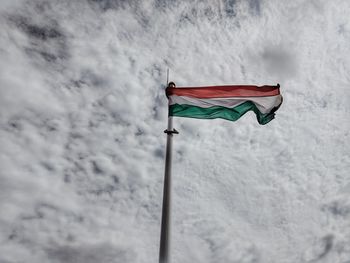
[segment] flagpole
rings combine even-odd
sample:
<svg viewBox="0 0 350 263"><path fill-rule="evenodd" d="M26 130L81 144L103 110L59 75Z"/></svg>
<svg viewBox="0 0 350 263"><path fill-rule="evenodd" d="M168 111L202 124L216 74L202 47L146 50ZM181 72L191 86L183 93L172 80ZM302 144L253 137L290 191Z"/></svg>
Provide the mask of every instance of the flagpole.
<svg viewBox="0 0 350 263"><path fill-rule="evenodd" d="M170 237L171 213L171 176L172 154L172 144L173 134L179 134L173 127L173 120L170 115L168 118L168 123L167 130L164 131L167 135L166 153L165 160L164 184L163 189L162 219L161 224L160 242L159 259L159 263L170 263L169 257ZM169 83L169 86L173 84L175 86L173 83Z"/></svg>

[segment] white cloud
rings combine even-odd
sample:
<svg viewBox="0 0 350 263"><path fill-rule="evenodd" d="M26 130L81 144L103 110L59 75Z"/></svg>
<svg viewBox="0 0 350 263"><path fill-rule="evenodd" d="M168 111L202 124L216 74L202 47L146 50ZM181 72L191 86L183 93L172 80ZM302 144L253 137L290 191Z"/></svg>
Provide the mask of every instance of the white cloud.
<svg viewBox="0 0 350 263"><path fill-rule="evenodd" d="M289 3L278 1L220 1L219 5L208 1L183 2L179 1L146 1L129 3L125 1L42 1L1 2L0 59L0 182L1 211L0 222L1 239L0 262L149 262L157 260L159 235L166 120L166 98L163 90L166 77L166 69L170 67L170 77L180 86L226 84L281 84L284 103L277 113L276 119L264 127L258 125L253 114L247 114L237 122L176 119L173 125L181 132L174 140L173 228L172 253L175 262L343 262L349 258L348 191L344 190L349 181L349 92L347 87L350 77L348 9L349 2L338 0L334 2L298 1Z"/></svg>

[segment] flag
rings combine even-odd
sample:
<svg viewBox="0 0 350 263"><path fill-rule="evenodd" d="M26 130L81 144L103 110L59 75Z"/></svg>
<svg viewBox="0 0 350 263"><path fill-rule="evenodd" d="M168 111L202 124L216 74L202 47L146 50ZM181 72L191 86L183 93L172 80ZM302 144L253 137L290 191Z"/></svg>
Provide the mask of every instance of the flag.
<svg viewBox="0 0 350 263"><path fill-rule="evenodd" d="M186 117L190 118L209 119L221 118L232 121L236 121L248 111L252 111L256 114L259 124L263 125L268 123L274 118L276 110L281 106L283 98L280 93L280 85L272 86L265 85L265 86L240 85L220 86L192 87L176 87L174 83L169 83L166 92L169 102L169 116Z"/></svg>

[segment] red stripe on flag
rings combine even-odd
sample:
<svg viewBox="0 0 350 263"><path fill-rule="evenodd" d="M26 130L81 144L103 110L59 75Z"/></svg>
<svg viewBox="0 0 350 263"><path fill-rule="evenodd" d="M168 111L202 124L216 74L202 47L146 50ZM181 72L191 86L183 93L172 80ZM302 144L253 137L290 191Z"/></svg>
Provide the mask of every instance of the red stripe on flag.
<svg viewBox="0 0 350 263"><path fill-rule="evenodd" d="M181 96L185 96L199 98L216 98L239 97L256 97L275 96L280 94L279 85L275 86L266 86L268 85L263 86L239 85L233 85L229 86L216 86L194 87L180 87L172 88L168 87L166 90L166 95L169 96L174 95Z"/></svg>

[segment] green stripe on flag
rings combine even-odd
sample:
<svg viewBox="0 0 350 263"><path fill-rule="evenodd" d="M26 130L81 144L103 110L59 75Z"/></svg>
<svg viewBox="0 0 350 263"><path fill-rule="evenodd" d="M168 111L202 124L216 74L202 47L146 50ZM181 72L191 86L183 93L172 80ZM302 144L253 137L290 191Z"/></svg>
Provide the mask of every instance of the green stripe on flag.
<svg viewBox="0 0 350 263"><path fill-rule="evenodd" d="M250 101L247 101L233 108L229 108L220 106L215 106L208 108L202 108L197 106L189 105L181 104L183 105L175 104L169 106L169 116L183 117L205 119L212 119L219 118L234 121L238 120L242 116L249 111L254 111L257 117L258 122L262 125L266 124L272 120L275 116L274 112L278 109L277 108L273 109L270 113L264 114L260 112L254 103Z"/></svg>

